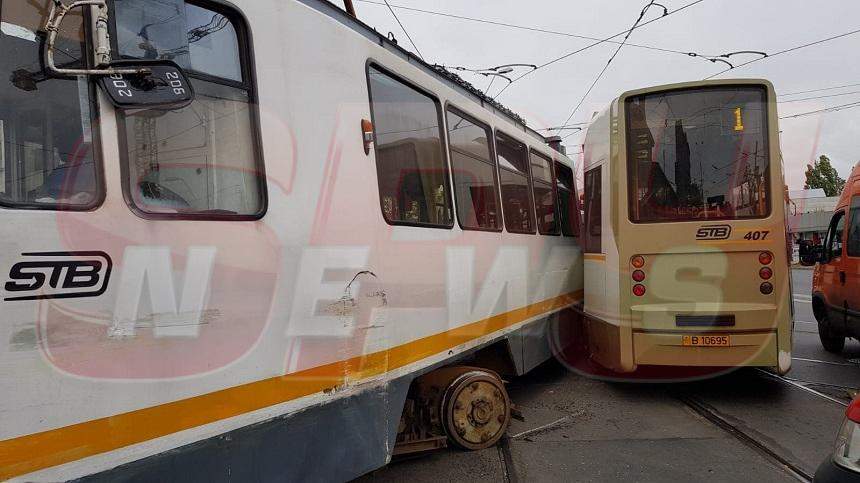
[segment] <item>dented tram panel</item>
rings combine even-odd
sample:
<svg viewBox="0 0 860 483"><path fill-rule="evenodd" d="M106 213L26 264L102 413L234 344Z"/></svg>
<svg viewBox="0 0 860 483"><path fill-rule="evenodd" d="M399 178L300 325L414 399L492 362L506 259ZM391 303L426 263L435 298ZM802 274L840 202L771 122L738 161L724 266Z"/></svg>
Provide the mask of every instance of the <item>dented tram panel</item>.
<svg viewBox="0 0 860 483"><path fill-rule="evenodd" d="M772 85L766 80L721 80L677 84L637 90L623 94L593 121L586 138L584 172L601 168L603 176L602 250L592 254L585 245L585 303L590 353L602 366L621 373L631 373L641 366L699 367L726 368L738 366L760 366L785 374L791 367L792 325L789 260L786 250L782 160L779 148L775 95ZM712 109L711 123L727 110L723 124L696 126L692 118L665 122L672 130L651 127L644 131L627 117L631 100L663 95L694 95L722 90L758 90L766 97L758 122L740 107L708 108L703 101L701 111ZM709 167L690 168L692 158L686 136L702 136L695 129L717 129L736 150L721 159L731 173L708 185ZM696 199L695 190L705 187L697 196L706 203L701 214L684 213L684 220L633 221L637 209L660 209L677 201L680 180L688 179L687 198ZM646 145L641 151L651 165L630 170L628 138L634 135L645 136ZM690 346L692 336L719 336L724 347ZM755 170L765 151L769 162L766 177L744 177L741 169ZM637 175L650 176L637 195L645 194L644 201L630 202ZM710 188L716 192L740 179L727 195L701 193ZM752 138L755 121L767 146ZM753 215L766 198L769 205L767 213ZM711 153L699 154L699 161L708 156L719 157L718 144ZM601 284L606 284L599 298L589 294ZM644 257L644 267L633 266L635 256ZM672 155L688 162L671 165ZM644 287L641 296L633 293L636 284ZM768 252L770 259L760 263L759 255ZM636 270L644 276L641 282L633 279Z"/></svg>
<svg viewBox="0 0 860 483"><path fill-rule="evenodd" d="M107 480L127 478L166 479L191 460L195 476L217 478L347 480L385 464L391 458L407 393L414 378L497 343L505 347L520 373L552 354L546 348L552 321L583 298L582 254L577 237L466 230L456 223L458 198L425 184L427 210L400 199L402 216L449 216L450 227L386 223L386 195L380 192L377 143L365 154L360 124L374 117L369 100L369 65L377 65L398 82L432 98L437 107L440 147L448 147L446 113L449 106L567 167L573 162L546 146L546 140L497 106L476 97L326 1L304 0L165 1L154 8L136 0L113 0L109 5L114 59L169 58L189 76L196 98L188 108L153 110L117 109L92 78L47 78L38 71L38 34L51 1L0 3L3 78L18 72L0 96L0 130L3 134L0 258L2 323L0 339L0 479L46 481L76 478ZM83 67L94 33L77 10L63 24L57 45L57 62ZM438 155L447 171L435 178L454 188L448 149ZM409 155L427 160L425 146Z"/></svg>

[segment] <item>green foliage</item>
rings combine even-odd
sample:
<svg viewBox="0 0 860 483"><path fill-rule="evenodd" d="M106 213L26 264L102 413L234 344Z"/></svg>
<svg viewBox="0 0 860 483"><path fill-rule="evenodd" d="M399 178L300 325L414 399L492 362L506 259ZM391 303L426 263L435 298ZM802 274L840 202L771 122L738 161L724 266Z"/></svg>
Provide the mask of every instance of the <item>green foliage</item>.
<svg viewBox="0 0 860 483"><path fill-rule="evenodd" d="M825 155L821 155L819 160L815 161L813 165L807 165L805 189L814 189L818 188L823 189L827 197L837 196L841 193L845 185L846 181L839 176L837 171L832 165L829 158Z"/></svg>

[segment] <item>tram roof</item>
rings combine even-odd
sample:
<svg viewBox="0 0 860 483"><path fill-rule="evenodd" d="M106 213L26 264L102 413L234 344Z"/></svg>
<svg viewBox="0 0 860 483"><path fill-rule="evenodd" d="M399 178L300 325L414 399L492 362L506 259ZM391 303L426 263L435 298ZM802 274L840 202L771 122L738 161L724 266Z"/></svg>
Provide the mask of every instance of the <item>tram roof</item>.
<svg viewBox="0 0 860 483"><path fill-rule="evenodd" d="M398 55L409 63L418 67L428 74L489 110L495 114L505 117L531 135L537 137L548 145L548 139L544 135L528 126L524 118L494 99L488 96L456 74L438 65L431 65L380 33L374 28L354 17L337 5L327 0L297 0L302 3L327 15L390 51Z"/></svg>

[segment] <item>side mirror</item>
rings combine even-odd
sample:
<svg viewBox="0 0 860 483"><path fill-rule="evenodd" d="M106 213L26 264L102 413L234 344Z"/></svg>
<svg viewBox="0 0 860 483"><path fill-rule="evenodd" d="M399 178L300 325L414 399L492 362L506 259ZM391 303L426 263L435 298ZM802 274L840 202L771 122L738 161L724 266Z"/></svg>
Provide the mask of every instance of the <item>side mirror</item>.
<svg viewBox="0 0 860 483"><path fill-rule="evenodd" d="M124 74L115 74L103 76L99 79L99 83L117 109L147 109L170 110L184 108L194 101L194 90L188 78L182 69L172 61L162 60L125 60L112 62L110 66L129 71L135 70L146 73Z"/></svg>
<svg viewBox="0 0 860 483"><path fill-rule="evenodd" d="M814 246L810 244L801 244L799 248L799 255L801 266L814 266L817 262L825 263L823 246Z"/></svg>

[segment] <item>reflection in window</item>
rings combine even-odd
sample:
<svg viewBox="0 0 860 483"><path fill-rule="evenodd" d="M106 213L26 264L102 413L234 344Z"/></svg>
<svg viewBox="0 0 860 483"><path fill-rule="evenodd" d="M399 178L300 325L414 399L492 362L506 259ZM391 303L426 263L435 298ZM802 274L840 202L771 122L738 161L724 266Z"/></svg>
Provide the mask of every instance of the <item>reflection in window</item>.
<svg viewBox="0 0 860 483"><path fill-rule="evenodd" d="M599 166L585 173L585 230L584 251L588 253L602 253L602 185L601 172L602 166Z"/></svg>
<svg viewBox="0 0 860 483"><path fill-rule="evenodd" d="M264 209L264 190L255 139L250 84L242 82L242 66L238 55L239 43L235 26L223 14L192 5L176 5L175 1L156 2L152 8L143 8L140 0L117 0L125 6L118 14L118 43L122 53L124 47L151 40L149 32L164 25L181 26L182 38L167 37L154 44L157 51L147 57L166 58L175 54L194 70L189 74L197 96L188 108L166 112L131 112L124 115L130 195L134 205L144 212L152 214L258 216ZM208 74L205 81L194 72Z"/></svg>
<svg viewBox="0 0 860 483"><path fill-rule="evenodd" d="M574 182L573 171L568 167L559 162L555 162L559 211L559 221L561 225L561 231L564 236L578 237L580 228L580 215L578 209Z"/></svg>
<svg viewBox="0 0 860 483"><path fill-rule="evenodd" d="M553 161L533 150L530 155L534 197L536 209L536 219L539 233L545 235L559 235L559 226L556 213L557 209L556 193L554 189Z"/></svg>
<svg viewBox="0 0 860 483"><path fill-rule="evenodd" d="M457 203L458 216L461 226L465 229L487 230L500 231L502 223L498 207L498 187L495 167L493 162L489 143L492 138L489 127L473 122L469 119L449 110L447 116L449 135L449 146L454 182L454 191Z"/></svg>
<svg viewBox="0 0 860 483"><path fill-rule="evenodd" d="M0 2L0 82L6 82L0 90L0 204L24 208L86 209L94 206L101 198L92 144L91 114L95 109L86 79L49 78L41 68L39 31L44 24L46 11L35 2ZM66 68L82 68L85 33L80 9L67 15L57 39L57 64Z"/></svg>
<svg viewBox="0 0 860 483"><path fill-rule="evenodd" d="M453 221L448 175L441 138L438 105L433 99L373 67L368 68L372 107L373 121L376 138L377 171L383 215L387 222L394 224L411 224L441 227L452 227Z"/></svg>
<svg viewBox="0 0 860 483"><path fill-rule="evenodd" d="M860 196L855 196L852 200L850 211L850 224L847 241L847 253L849 257L860 257Z"/></svg>
<svg viewBox="0 0 860 483"><path fill-rule="evenodd" d="M535 233L535 217L532 199L532 194L529 188L528 152L525 145L504 134L497 132L496 137L497 155L499 162L502 201L507 231L514 233Z"/></svg>
<svg viewBox="0 0 860 483"><path fill-rule="evenodd" d="M767 106L765 89L757 87L721 87L715 88L675 91L644 95L630 99L626 104L627 123L628 169L631 196L630 217L633 222L650 222L764 217L769 211L769 153L767 123Z"/></svg>
<svg viewBox="0 0 860 483"><path fill-rule="evenodd" d="M186 69L238 82L243 80L239 50L240 45L235 25L223 14L177 0L115 0L116 22L119 56L125 59L170 59Z"/></svg>

